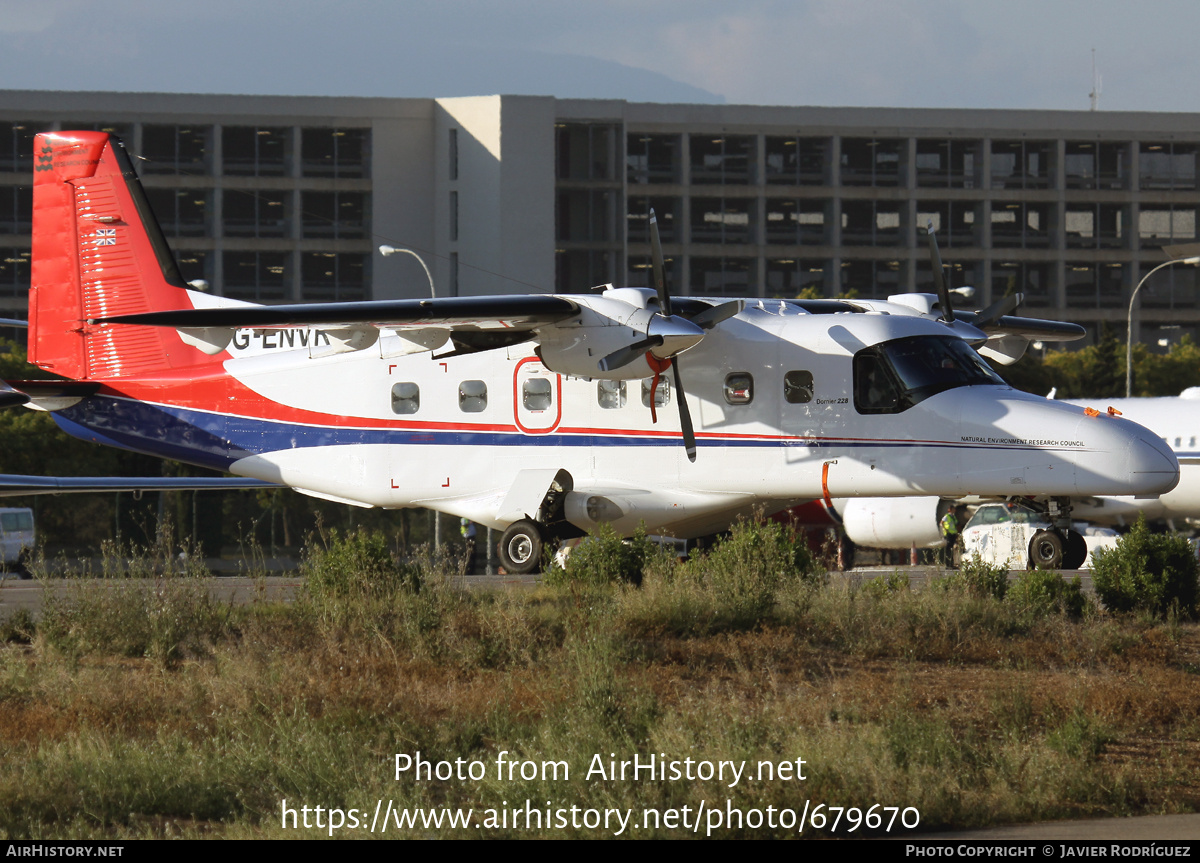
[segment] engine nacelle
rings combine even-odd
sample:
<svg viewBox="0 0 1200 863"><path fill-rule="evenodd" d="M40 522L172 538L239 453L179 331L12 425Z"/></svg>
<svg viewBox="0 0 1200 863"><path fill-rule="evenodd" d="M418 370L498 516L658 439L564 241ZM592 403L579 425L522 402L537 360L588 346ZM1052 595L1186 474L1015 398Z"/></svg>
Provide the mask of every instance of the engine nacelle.
<svg viewBox="0 0 1200 863"><path fill-rule="evenodd" d="M580 325L567 328L549 328L542 333L537 353L545 367L559 374L594 379L629 380L647 377L654 374L643 358L603 373L598 366L600 360L618 350L645 338L654 313L625 301L601 297L580 298Z"/></svg>
<svg viewBox="0 0 1200 863"><path fill-rule="evenodd" d="M865 547L893 549L902 548L936 548L944 544L938 521L948 506L937 497L911 497L907 498L855 498L835 502L835 506L842 514L843 527L847 536L857 545Z"/></svg>

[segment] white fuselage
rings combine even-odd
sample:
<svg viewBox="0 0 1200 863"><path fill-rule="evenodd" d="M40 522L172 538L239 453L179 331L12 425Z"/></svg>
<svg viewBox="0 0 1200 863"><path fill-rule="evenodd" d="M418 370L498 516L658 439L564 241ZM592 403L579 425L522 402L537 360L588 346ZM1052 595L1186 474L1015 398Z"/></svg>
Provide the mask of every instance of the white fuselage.
<svg viewBox="0 0 1200 863"><path fill-rule="evenodd" d="M1172 486L1178 474L1174 459L1158 437L1122 418L1085 416L1082 409L994 385L965 386L935 394L898 413L862 414L855 407L852 355L869 345L901 337L947 334L936 321L874 313L811 314L767 303L726 321L679 359L700 449L694 464L685 457L670 373L658 384L671 392L654 425L642 397L650 382L594 380L558 374L542 365L529 344L440 359L427 352L409 354L399 338L387 333L370 349L313 358L294 333L240 331L223 366L230 379L218 402L182 404L164 387L162 400L146 398L178 428L161 432L108 425L101 399L92 399L87 413L62 412L67 423L122 445L230 469L233 473L287 484L318 496L387 508L426 506L499 528L512 518L503 510L506 498L524 473L541 470L565 470L573 480L567 515L580 528L603 520L630 532L642 521L648 529L691 537L723 528L735 514L759 508L770 511L822 496L993 495L1068 496L1159 492ZM752 377L749 403L732 403L745 398L745 375ZM797 396L797 381L812 382Z"/></svg>

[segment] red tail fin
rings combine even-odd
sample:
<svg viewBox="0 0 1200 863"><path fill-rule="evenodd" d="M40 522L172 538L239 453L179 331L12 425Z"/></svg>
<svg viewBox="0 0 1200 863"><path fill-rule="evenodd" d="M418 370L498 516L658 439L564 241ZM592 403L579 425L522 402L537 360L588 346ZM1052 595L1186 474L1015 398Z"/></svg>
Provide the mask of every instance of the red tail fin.
<svg viewBox="0 0 1200 863"><path fill-rule="evenodd" d="M123 146L105 132L39 133L35 139L35 174L33 211L32 286L30 294L30 360L47 371L80 380L103 380L144 375L207 360L181 341L175 330L136 326L93 327L86 322L96 317L193 307L184 282Z"/></svg>

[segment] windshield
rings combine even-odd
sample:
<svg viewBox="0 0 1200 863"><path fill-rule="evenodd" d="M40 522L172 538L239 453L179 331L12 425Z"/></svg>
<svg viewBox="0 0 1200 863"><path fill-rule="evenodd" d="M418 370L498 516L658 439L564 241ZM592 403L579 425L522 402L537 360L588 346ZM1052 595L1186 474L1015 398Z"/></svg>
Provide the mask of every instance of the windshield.
<svg viewBox="0 0 1200 863"><path fill-rule="evenodd" d="M898 413L938 393L961 386L1006 384L966 342L953 336L915 336L881 343L858 352L854 358L854 383L855 405L860 413Z"/></svg>

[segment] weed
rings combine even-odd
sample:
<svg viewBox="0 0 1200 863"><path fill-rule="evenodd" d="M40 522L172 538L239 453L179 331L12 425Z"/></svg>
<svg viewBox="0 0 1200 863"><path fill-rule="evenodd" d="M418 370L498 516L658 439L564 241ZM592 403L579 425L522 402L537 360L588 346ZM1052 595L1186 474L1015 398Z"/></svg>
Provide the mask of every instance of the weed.
<svg viewBox="0 0 1200 863"><path fill-rule="evenodd" d="M1056 613L1078 618L1083 615L1087 601L1083 594L1081 580L1077 575L1068 583L1060 573L1047 570L1029 570L1022 573L1009 588L1006 601L1012 602L1033 619Z"/></svg>
<svg viewBox="0 0 1200 863"><path fill-rule="evenodd" d="M976 555L963 560L959 569L935 581L933 585L944 590L962 590L980 597L992 597L999 600L1003 599L1008 588L1008 572L1005 566L987 563Z"/></svg>
<svg viewBox="0 0 1200 863"><path fill-rule="evenodd" d="M1195 613L1200 586L1195 554L1186 539L1174 534L1151 534L1143 516L1139 516L1138 523L1111 548L1098 549L1093 556L1092 569L1094 587L1103 604L1112 612L1144 611L1162 618L1174 604L1182 615L1189 616Z"/></svg>

